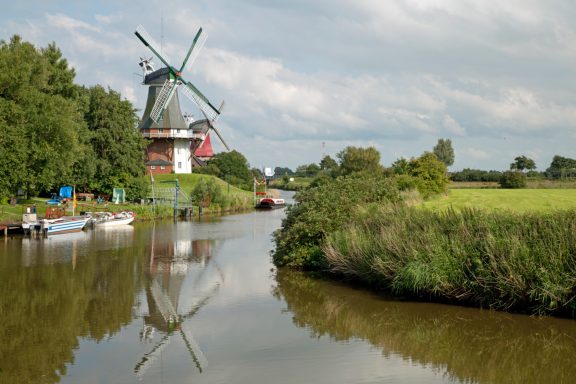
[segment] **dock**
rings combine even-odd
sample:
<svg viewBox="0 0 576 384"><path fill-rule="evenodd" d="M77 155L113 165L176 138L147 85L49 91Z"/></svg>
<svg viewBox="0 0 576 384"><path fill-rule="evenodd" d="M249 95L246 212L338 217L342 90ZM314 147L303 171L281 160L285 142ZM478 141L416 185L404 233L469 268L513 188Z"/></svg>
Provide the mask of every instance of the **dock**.
<svg viewBox="0 0 576 384"><path fill-rule="evenodd" d="M6 238L8 236L9 232L16 232L20 233L23 231L21 223L3 223L5 224L0 224L0 235L2 235Z"/></svg>

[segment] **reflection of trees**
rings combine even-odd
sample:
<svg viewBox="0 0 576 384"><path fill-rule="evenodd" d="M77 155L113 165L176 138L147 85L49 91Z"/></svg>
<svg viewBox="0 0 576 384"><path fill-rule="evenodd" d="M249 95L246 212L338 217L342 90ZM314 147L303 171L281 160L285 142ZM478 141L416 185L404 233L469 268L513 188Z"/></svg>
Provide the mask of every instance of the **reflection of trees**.
<svg viewBox="0 0 576 384"><path fill-rule="evenodd" d="M79 346L79 337L91 338L98 341L119 331L121 327L131 321L132 309L143 268L141 254L133 247L100 252L95 251L88 257L76 258L75 252L82 248L86 253L87 244L63 248L63 252L72 252L53 259L70 261L47 264L39 246L38 257L45 261L29 263L23 267L21 257L0 257L0 369L0 383L57 383L66 372L66 365L74 361L73 351Z"/></svg>
<svg viewBox="0 0 576 384"><path fill-rule="evenodd" d="M347 340L351 338L362 338L382 349L384 355L397 354L420 364L446 371L449 376L464 381L496 383L563 383L572 382L576 376L576 366L573 359L576 354L576 324L570 321L550 318L541 319L441 305L389 301L328 282L313 279L298 273L280 271L277 276L276 294L285 298L297 326L310 328L315 336L328 335L337 340Z"/></svg>
<svg viewBox="0 0 576 384"><path fill-rule="evenodd" d="M151 234L150 255L150 262L145 282L146 297L148 305L148 314L144 316L144 327L141 335L143 340L152 340L156 330L164 333L134 368L134 373L139 376L144 375L147 370L157 359L175 335L179 335L199 372L203 370L207 364L207 360L195 340L188 320L194 316L210 299L218 291L223 275L219 272L217 281L208 282L203 288L199 288L211 262L214 242L209 240L171 239L162 238L162 241L158 241L154 226ZM187 276L192 276L195 299L186 311L179 310L182 287Z"/></svg>

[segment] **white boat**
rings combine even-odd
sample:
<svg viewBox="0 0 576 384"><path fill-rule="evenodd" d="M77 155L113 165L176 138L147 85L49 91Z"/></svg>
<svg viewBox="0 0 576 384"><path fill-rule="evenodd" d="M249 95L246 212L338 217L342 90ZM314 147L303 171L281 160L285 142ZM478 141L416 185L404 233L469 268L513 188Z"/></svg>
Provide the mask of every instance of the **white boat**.
<svg viewBox="0 0 576 384"><path fill-rule="evenodd" d="M108 227L128 225L128 224L132 223L136 216L134 212L128 211L123 211L118 213L114 213L106 212L98 214L93 220L94 224L98 227Z"/></svg>
<svg viewBox="0 0 576 384"><path fill-rule="evenodd" d="M40 227L42 232L48 235L55 234L74 232L78 232L82 230L86 224L91 218L90 216L63 216L63 217L52 219L42 219L40 222Z"/></svg>

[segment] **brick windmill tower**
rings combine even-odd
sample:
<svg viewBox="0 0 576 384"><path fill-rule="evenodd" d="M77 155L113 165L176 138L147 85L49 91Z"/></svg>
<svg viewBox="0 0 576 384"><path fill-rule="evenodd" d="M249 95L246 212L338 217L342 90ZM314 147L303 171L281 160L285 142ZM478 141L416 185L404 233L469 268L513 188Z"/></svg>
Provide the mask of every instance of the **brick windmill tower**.
<svg viewBox="0 0 576 384"><path fill-rule="evenodd" d="M230 150L214 124L220 114L223 104L217 109L210 102L193 84L183 78L182 72L186 66L191 67L206 39L206 35L202 33L202 27L197 33L179 70L171 65L159 52L155 44L143 27L139 26L134 33L165 66L155 71L151 59L141 59L140 65L144 75L144 84L149 86L147 102L139 127L144 137L152 140L147 149L146 167L150 173L191 173L193 167L205 165L206 161L213 156L210 134L213 130L228 150ZM201 120L195 121L190 117L182 114L179 100L178 89L198 106L205 118Z"/></svg>

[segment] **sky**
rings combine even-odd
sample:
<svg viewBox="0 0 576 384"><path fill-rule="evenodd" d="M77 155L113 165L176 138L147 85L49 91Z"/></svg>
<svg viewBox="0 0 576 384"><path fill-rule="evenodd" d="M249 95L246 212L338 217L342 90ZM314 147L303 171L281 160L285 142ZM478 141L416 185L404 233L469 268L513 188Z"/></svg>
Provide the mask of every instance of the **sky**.
<svg viewBox="0 0 576 384"><path fill-rule="evenodd" d="M76 72L76 83L90 86L98 84L112 88L143 112L147 94L138 64L140 58L152 55L133 33L141 23L173 65L179 68L199 26L209 36L195 63L183 75L216 105L225 100L225 109L216 124L229 146L245 155L252 167L289 167L318 162L327 154L333 157L347 146L374 147L381 153L381 163L387 167L401 156L408 159L432 150L439 138L451 139L455 154L452 172L466 168L506 170L517 156L524 155L534 160L540 172L547 168L555 154L576 159L576 3L572 0L296 0L286 1L264 0L104 0L100 1L24 0L3 4L0 19L0 39L7 41L16 34L40 48L54 42ZM199 117L200 111L181 96L182 110ZM215 136L212 141L216 151L225 150Z"/></svg>

